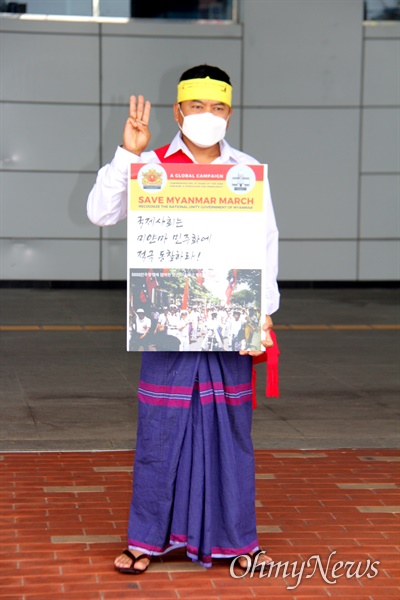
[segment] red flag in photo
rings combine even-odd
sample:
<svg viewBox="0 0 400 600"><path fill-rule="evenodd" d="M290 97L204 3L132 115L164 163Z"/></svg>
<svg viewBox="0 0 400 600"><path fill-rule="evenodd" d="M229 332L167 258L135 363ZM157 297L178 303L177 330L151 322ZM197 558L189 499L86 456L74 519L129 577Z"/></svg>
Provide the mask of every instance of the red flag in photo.
<svg viewBox="0 0 400 600"><path fill-rule="evenodd" d="M152 295L152 290L159 285L158 284L156 277L153 273L153 269L150 269L146 277L146 282L148 295L151 299Z"/></svg>
<svg viewBox="0 0 400 600"><path fill-rule="evenodd" d="M182 303L181 308L186 310L188 307L189 287L189 279L190 278L186 277L185 285L183 293Z"/></svg>
<svg viewBox="0 0 400 600"><path fill-rule="evenodd" d="M147 292L143 283L143 287L139 295L141 302L144 303L148 302L148 297Z"/></svg>
<svg viewBox="0 0 400 600"><path fill-rule="evenodd" d="M197 281L201 288L203 285L204 279L203 275L203 271L202 269L198 269L197 272Z"/></svg>
<svg viewBox="0 0 400 600"><path fill-rule="evenodd" d="M237 269L233 270L233 275L230 279L226 291L226 305L230 305L231 301L231 297L237 283Z"/></svg>

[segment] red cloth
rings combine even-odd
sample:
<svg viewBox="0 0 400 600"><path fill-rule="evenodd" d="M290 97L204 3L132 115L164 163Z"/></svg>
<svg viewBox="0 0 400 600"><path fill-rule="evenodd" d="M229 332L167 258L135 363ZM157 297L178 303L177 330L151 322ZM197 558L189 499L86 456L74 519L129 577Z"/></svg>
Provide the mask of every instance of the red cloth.
<svg viewBox="0 0 400 600"><path fill-rule="evenodd" d="M151 269L150 269L146 277L146 282L148 295L151 300L152 298L152 290L159 285L156 278L153 274L153 270Z"/></svg>
<svg viewBox="0 0 400 600"><path fill-rule="evenodd" d="M266 397L279 397L278 376L278 372L279 348L277 342L275 333L271 331L271 337L274 343L272 347L266 349L264 353L258 357L253 357L253 375L252 383L253 391L253 408L256 408L256 372L254 368L254 365L266 361L267 380L266 389ZM170 146L168 143L166 146L156 149L155 152L161 163L192 163L193 161L181 150L167 157L164 157Z"/></svg>
<svg viewBox="0 0 400 600"><path fill-rule="evenodd" d="M190 278L186 277L185 285L184 288L182 301L181 308L185 310L188 308L189 290L189 279Z"/></svg>
<svg viewBox="0 0 400 600"><path fill-rule="evenodd" d="M267 380L266 389L266 397L279 397L279 387L278 366L280 350L277 341L275 332L270 329L270 334L271 338L274 343L272 347L267 348L263 354L257 357L253 357L253 408L256 408L257 404L256 399L256 372L254 366L255 365L260 363L266 361Z"/></svg>
<svg viewBox="0 0 400 600"><path fill-rule="evenodd" d="M182 150L179 150L175 153L165 158L165 156L170 146L169 144L165 146L160 148L159 148L154 151L158 157L161 163L194 163Z"/></svg>

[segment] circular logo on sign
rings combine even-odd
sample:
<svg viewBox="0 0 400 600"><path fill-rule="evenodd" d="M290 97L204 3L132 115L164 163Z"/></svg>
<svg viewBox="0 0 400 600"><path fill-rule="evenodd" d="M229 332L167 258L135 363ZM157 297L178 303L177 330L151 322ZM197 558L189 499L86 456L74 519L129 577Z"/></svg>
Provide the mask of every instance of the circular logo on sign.
<svg viewBox="0 0 400 600"><path fill-rule="evenodd" d="M230 190L236 194L245 194L251 191L255 184L256 180L254 171L249 166L245 165L235 165L227 172L226 182Z"/></svg>
<svg viewBox="0 0 400 600"><path fill-rule="evenodd" d="M167 182L167 174L165 170L161 165L154 163L150 163L145 165L139 170L137 178L138 183L141 188L145 191L156 191L160 190L164 188Z"/></svg>

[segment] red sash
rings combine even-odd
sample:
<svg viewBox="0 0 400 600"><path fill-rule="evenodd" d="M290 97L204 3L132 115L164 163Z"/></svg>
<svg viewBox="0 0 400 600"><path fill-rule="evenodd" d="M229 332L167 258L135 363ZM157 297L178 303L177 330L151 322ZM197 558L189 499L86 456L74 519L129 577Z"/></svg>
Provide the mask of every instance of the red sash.
<svg viewBox="0 0 400 600"><path fill-rule="evenodd" d="M165 146L155 150L155 152L161 163L193 163L193 161L180 149L175 153L165 158L165 156L170 146L169 144Z"/></svg>
<svg viewBox="0 0 400 600"><path fill-rule="evenodd" d="M253 357L253 409L256 407L256 372L254 368L254 365L266 361L267 378L266 393L266 397L279 397L279 378L278 367L280 351L277 341L275 332L270 329L270 335L274 343L272 347L268 347L263 354L257 357Z"/></svg>
<svg viewBox="0 0 400 600"><path fill-rule="evenodd" d="M269 332L274 343L274 345L266 350L263 354L257 357L253 357L252 383L253 397L253 408L256 408L256 373L254 365L266 361L267 374L266 397L279 397L278 374L278 363L280 351L277 342L275 333L271 331ZM157 149L156 148L155 152L161 163L194 163L181 149L167 157L165 156L170 146L169 144L165 146Z"/></svg>

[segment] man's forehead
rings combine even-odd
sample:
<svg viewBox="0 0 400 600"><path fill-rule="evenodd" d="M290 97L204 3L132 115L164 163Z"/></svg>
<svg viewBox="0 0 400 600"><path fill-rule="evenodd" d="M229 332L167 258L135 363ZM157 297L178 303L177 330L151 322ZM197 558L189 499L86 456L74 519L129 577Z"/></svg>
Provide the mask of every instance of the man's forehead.
<svg viewBox="0 0 400 600"><path fill-rule="evenodd" d="M225 103L219 101L202 99L195 99L191 100L186 100L181 102L181 104L201 103L202 104L209 104L213 106L220 106L229 108L229 106Z"/></svg>

